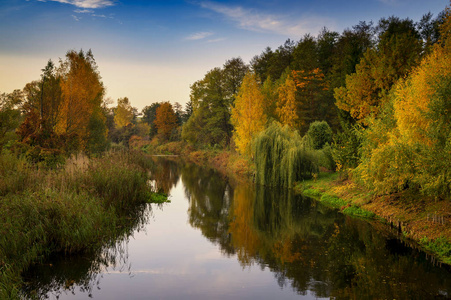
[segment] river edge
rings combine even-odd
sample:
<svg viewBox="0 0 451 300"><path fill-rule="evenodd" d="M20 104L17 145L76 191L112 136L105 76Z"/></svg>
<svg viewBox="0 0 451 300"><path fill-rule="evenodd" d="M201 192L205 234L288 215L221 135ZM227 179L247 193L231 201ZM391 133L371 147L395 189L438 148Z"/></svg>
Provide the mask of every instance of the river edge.
<svg viewBox="0 0 451 300"><path fill-rule="evenodd" d="M343 213L354 217L367 219L373 224L377 223L399 233L399 238L413 246L422 250L429 254L434 262L447 264L451 266L451 218L451 203L446 200L438 201L417 193L408 190L398 193L380 196L375 196L369 191L360 186L350 179L341 178L340 173L320 172L315 179L295 183L294 192L313 198L329 207L337 209ZM158 153L171 154L176 154L185 160L197 165L211 167L233 180L242 181L253 180L255 168L251 160L242 157L236 151L210 150L197 150L180 142L173 142L152 149Z"/></svg>
<svg viewBox="0 0 451 300"><path fill-rule="evenodd" d="M157 193L148 185L147 158L143 153L127 151L106 153L102 158L88 158L84 155L68 158L65 164L55 169L31 164L24 158L11 153L0 153L0 299L22 299L21 288L25 282L21 274L32 265L41 263L48 256L57 253L69 254L97 252L103 250L103 245L111 243L117 239L128 235L132 229L140 226L142 208L148 203L162 203L167 201L167 196Z"/></svg>

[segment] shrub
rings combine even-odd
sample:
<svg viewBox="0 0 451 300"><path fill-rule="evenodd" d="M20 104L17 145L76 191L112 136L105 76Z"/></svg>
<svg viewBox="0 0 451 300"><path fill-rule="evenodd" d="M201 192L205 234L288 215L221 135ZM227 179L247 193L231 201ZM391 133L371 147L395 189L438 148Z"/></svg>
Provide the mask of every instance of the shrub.
<svg viewBox="0 0 451 300"><path fill-rule="evenodd" d="M316 121L311 123L308 130L306 135L309 139L311 143L312 148L316 150L321 149L327 144L331 144L332 142L333 135L332 131L330 127L326 121Z"/></svg>

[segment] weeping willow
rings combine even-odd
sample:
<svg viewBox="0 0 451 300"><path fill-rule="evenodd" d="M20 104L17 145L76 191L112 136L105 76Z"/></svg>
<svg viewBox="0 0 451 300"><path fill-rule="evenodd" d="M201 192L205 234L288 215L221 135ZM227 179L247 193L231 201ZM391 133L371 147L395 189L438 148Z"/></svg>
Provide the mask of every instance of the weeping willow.
<svg viewBox="0 0 451 300"><path fill-rule="evenodd" d="M306 146L297 132L287 126L283 126L279 123L273 122L268 128L257 135L254 140L253 144L253 148L256 167L256 182L261 185L272 186L292 187L294 182L304 179L311 178L312 174L318 172L318 168L313 150Z"/></svg>

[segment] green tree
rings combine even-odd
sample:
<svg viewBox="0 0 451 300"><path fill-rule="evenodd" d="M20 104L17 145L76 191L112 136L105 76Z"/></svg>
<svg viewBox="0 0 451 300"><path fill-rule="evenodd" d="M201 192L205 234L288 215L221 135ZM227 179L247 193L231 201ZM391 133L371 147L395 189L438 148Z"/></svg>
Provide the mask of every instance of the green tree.
<svg viewBox="0 0 451 300"><path fill-rule="evenodd" d="M14 130L19 126L21 119L21 114L19 108L23 101L24 96L22 91L16 90L9 94L4 93L0 94L0 152L5 144L6 144L10 141L18 139L16 138Z"/></svg>
<svg viewBox="0 0 451 300"><path fill-rule="evenodd" d="M162 104L158 102L155 103L153 103L149 106L145 106L142 110L142 112L143 118L142 116L142 121L148 124L149 124L150 128L149 133L150 138L153 138L157 133L157 129L155 126L154 122L156 118L156 112L157 108Z"/></svg>
<svg viewBox="0 0 451 300"><path fill-rule="evenodd" d="M224 97L223 80L223 72L219 67L211 70L205 75L203 79L196 82L191 86L191 91L190 98L193 108L193 113L190 118L183 127L182 134L182 138L194 144L211 146L218 145L224 147L229 145L232 134L232 126L230 122L231 107L228 100Z"/></svg>

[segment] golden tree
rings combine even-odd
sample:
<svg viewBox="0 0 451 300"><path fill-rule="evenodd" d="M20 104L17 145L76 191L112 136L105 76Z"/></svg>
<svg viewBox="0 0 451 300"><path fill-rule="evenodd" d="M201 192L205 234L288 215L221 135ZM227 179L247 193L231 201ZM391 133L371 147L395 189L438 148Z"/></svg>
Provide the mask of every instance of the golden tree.
<svg viewBox="0 0 451 300"><path fill-rule="evenodd" d="M74 51L69 51L66 55L66 61L61 61L60 71L63 79L61 80L62 100L57 118L56 133L68 136L77 137L81 143L82 148L86 147L89 136L89 125L92 118L101 118L98 112L102 104L104 93L104 88L91 51L89 51L85 54L82 50L78 53Z"/></svg>
<svg viewBox="0 0 451 300"><path fill-rule="evenodd" d="M122 98L119 98L117 107L115 110L114 119L115 123L118 128L124 127L131 123L134 117L133 108L130 103L129 99L126 97Z"/></svg>
<svg viewBox="0 0 451 300"><path fill-rule="evenodd" d="M278 98L276 112L278 118L281 124L290 126L291 127L295 127L298 120L298 117L296 111L296 86L294 81L292 77L288 75L284 83L279 86L278 91Z"/></svg>
<svg viewBox="0 0 451 300"><path fill-rule="evenodd" d="M173 129L177 128L177 117L173 109L171 104L168 102L164 102L157 108L156 113L156 118L154 123L157 128L159 134L166 138L169 138L171 134Z"/></svg>
<svg viewBox="0 0 451 300"><path fill-rule="evenodd" d="M235 106L232 111L231 121L235 128L234 133L234 138L238 151L242 154L250 155L251 151L251 141L253 136L257 133L263 130L266 123L266 116L264 113L264 98L260 90L255 74L248 72L244 78L235 101Z"/></svg>

